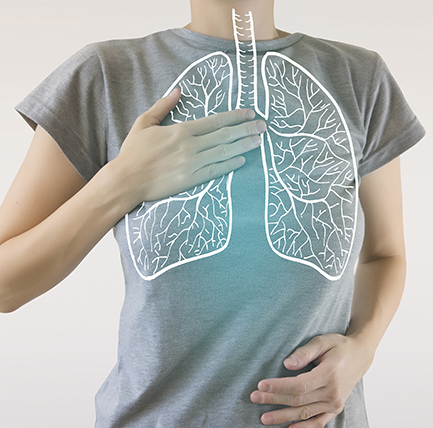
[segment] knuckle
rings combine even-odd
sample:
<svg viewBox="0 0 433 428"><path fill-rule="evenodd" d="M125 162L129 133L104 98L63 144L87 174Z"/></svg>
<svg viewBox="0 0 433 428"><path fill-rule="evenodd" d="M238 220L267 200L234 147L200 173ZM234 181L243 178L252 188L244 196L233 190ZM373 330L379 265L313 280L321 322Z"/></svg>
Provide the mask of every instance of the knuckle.
<svg viewBox="0 0 433 428"><path fill-rule="evenodd" d="M298 395L291 398L290 401L289 405L295 407L299 407L305 404L306 401L304 396L300 395Z"/></svg>
<svg viewBox="0 0 433 428"><path fill-rule="evenodd" d="M313 338L310 343L314 343L315 344L320 345L324 343L325 343L326 339L324 336L325 335L318 335Z"/></svg>
<svg viewBox="0 0 433 428"><path fill-rule="evenodd" d="M143 113L137 116L136 120L135 121L135 122L139 122L143 120L146 116L146 112Z"/></svg>
<svg viewBox="0 0 433 428"><path fill-rule="evenodd" d="M186 172L190 163L190 160L188 156L184 153L180 153L176 156L176 160L174 166L172 167L177 166L177 168L181 169L184 175Z"/></svg>
<svg viewBox="0 0 433 428"><path fill-rule="evenodd" d="M345 402L343 398L339 397L335 402L334 404L335 410L337 413L341 413L343 411L345 404Z"/></svg>
<svg viewBox="0 0 433 428"><path fill-rule="evenodd" d="M224 144L220 145L216 148L216 149L219 156L220 157L224 160L228 159L231 157L230 150L228 146Z"/></svg>
<svg viewBox="0 0 433 428"><path fill-rule="evenodd" d="M329 383L333 385L338 385L340 382L340 376L338 371L336 369L329 374Z"/></svg>
<svg viewBox="0 0 433 428"><path fill-rule="evenodd" d="M224 125L224 121L222 115L217 114L210 116L212 125L215 129L217 129L222 128Z"/></svg>
<svg viewBox="0 0 433 428"><path fill-rule="evenodd" d="M329 392L329 396L330 402L334 410L339 413L343 410L345 404L345 400L344 400L340 389L338 388L334 388Z"/></svg>
<svg viewBox="0 0 433 428"><path fill-rule="evenodd" d="M336 405L336 410L335 410L337 414L341 413L344 410L345 404L344 400L340 399Z"/></svg>
<svg viewBox="0 0 433 428"><path fill-rule="evenodd" d="M334 388L330 391L329 396L330 400L333 402L335 402L339 400L340 398L340 394L338 388Z"/></svg>
<svg viewBox="0 0 433 428"><path fill-rule="evenodd" d="M296 396L303 396L307 391L308 386L307 385L305 382L301 382L295 386L294 391Z"/></svg>
<svg viewBox="0 0 433 428"><path fill-rule="evenodd" d="M246 115L246 111L241 109L236 109L238 110L234 110L235 114L235 119L240 122L247 120L248 120Z"/></svg>
<svg viewBox="0 0 433 428"><path fill-rule="evenodd" d="M182 171L178 173L176 179L177 183L183 185L189 182L190 178L189 174L188 174L184 171Z"/></svg>
<svg viewBox="0 0 433 428"><path fill-rule="evenodd" d="M181 132L177 132L175 136L174 135L175 143L175 148L177 148L177 151L180 152L190 160L191 154L192 152L196 153L197 149L194 145L194 142L188 138Z"/></svg>
<svg viewBox="0 0 433 428"><path fill-rule="evenodd" d="M230 128L226 127L225 128L221 128L219 132L220 134L220 140L225 143L227 143L231 141L232 137L232 131Z"/></svg>
<svg viewBox="0 0 433 428"><path fill-rule="evenodd" d="M310 407L306 406L305 406L301 409L300 416L300 420L306 420L312 417L313 415L313 413Z"/></svg>
<svg viewBox="0 0 433 428"><path fill-rule="evenodd" d="M272 394L265 394L264 397L265 395L265 400L264 402L268 404L277 404L276 401L276 397Z"/></svg>
<svg viewBox="0 0 433 428"><path fill-rule="evenodd" d="M134 122L134 125L140 127L144 127L144 126L146 122L146 117L147 117L146 113L143 113L138 116L137 117Z"/></svg>
<svg viewBox="0 0 433 428"><path fill-rule="evenodd" d="M160 153L167 151L174 154L174 153L178 156L182 156L183 144L179 142L179 138L177 132L170 130L165 130L158 127L155 131L156 136L157 135L158 139L153 141L159 141L160 145L158 149Z"/></svg>
<svg viewBox="0 0 433 428"><path fill-rule="evenodd" d="M296 352L297 355L299 355L299 359L301 360L305 359L309 359L310 357L310 352L308 348L302 347L303 348L299 348Z"/></svg>
<svg viewBox="0 0 433 428"><path fill-rule="evenodd" d="M216 164L210 164L207 169L208 175L210 178L214 178L218 176L218 168Z"/></svg>
<svg viewBox="0 0 433 428"><path fill-rule="evenodd" d="M172 130L174 137L178 139L185 138L188 134L188 126L187 122L181 122L183 123L178 123L174 125L173 125L169 127L173 129Z"/></svg>

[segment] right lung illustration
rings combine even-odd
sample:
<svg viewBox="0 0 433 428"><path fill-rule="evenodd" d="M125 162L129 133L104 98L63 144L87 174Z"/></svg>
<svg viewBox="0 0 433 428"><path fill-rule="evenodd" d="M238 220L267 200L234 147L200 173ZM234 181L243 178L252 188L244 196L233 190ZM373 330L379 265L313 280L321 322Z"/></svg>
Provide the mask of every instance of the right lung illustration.
<svg viewBox="0 0 433 428"><path fill-rule="evenodd" d="M266 96L264 113L259 110L257 96L257 57L252 13L242 17L233 11L233 22L237 53L238 94L235 108L252 108L268 125L261 148L266 185L266 199L264 221L268 242L275 254L285 259L310 266L330 280L339 280L345 269L352 249L358 210L358 177L351 137L340 108L332 96L310 72L286 56L276 52L268 52L263 56L261 73ZM126 216L126 229L131 256L138 274L145 279L152 279L179 265L216 254L225 249L230 242L232 210L230 187L233 177L233 173L161 201L142 204ZM230 58L223 52L215 52L191 64L168 89L166 95L176 86L180 88L182 95L178 105L164 121L163 126L212 115L232 108L231 97L234 75Z"/></svg>

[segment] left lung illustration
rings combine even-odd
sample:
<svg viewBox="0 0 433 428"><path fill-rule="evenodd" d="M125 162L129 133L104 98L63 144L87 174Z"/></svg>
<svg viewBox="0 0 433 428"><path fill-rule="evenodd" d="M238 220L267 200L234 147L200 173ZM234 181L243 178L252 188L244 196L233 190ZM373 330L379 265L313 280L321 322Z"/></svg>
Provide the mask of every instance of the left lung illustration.
<svg viewBox="0 0 433 428"><path fill-rule="evenodd" d="M230 188L233 173L166 199L152 203L144 203L126 216L129 247L136 270L144 279L153 279L170 269L179 265L216 254L226 248L230 238L232 214ZM167 93L177 86L182 91L181 99L171 114L165 118L161 125L169 125L208 116L231 109L232 77L232 65L228 56L218 52L207 56L194 63L185 70L173 84Z"/></svg>
<svg viewBox="0 0 433 428"><path fill-rule="evenodd" d="M266 223L268 240L273 250L281 257L311 266L330 279L338 279L344 270L352 247L356 223L357 203L357 175L351 138L340 109L330 94L311 74L293 61L279 53L267 53L263 60L263 75L267 95L266 114L268 125L263 151L264 167L267 185Z"/></svg>

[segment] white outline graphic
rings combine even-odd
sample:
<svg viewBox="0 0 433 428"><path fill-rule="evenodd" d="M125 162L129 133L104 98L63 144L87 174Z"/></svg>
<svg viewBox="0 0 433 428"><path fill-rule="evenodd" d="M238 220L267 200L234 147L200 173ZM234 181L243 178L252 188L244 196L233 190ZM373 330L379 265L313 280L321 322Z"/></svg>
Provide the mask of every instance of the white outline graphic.
<svg viewBox="0 0 433 428"><path fill-rule="evenodd" d="M257 66L257 54L252 13L245 14L244 19L233 10L232 15L236 51L238 90L236 109L251 108L267 122L268 128L263 137L261 152L266 189L265 198L265 226L268 243L275 254L287 260L309 266L330 280L338 280L345 270L352 250L358 211L358 176L352 139L341 109L327 89L306 68L279 52L266 52L261 63L261 73L266 97L265 112L259 110L257 92L258 79ZM143 279L150 280L177 266L220 253L229 245L232 229L232 206L231 191L233 173L172 197L153 203L144 203L126 216L126 230L129 249L136 270ZM176 123L196 119L232 109L233 68L230 57L223 52L214 52L199 59L185 69L163 96L168 95L176 86L180 86L182 97L165 124Z"/></svg>
<svg viewBox="0 0 433 428"><path fill-rule="evenodd" d="M152 203L144 203L134 210L135 215L127 214L125 219L128 245L135 269L143 279L150 280L177 266L219 253L226 248L230 240L232 228L232 213L231 184L233 172L228 175L172 197ZM166 118L162 124L166 125L176 123L216 114L223 104L226 106L221 111L231 110L232 100L232 80L233 72L231 60L224 52L215 52L196 61L187 68L170 87L163 96L168 95L176 86L180 86L182 96L176 107L171 113L171 118ZM226 92L220 89L224 83L227 87Z"/></svg>
<svg viewBox="0 0 433 428"><path fill-rule="evenodd" d="M307 70L299 64L286 56L276 52L267 52L262 61L262 74L266 96L266 106L265 119L269 119L270 104L269 87L266 76L266 66L268 58L278 57L285 61L289 62L295 68L303 73L328 97L332 104L331 108L335 108L341 121L349 147L351 164L350 165L351 169L349 178L352 182L350 197L352 199L350 203L355 203L352 208L353 216L351 220L351 234L348 247L345 253L343 263L335 269L335 274L332 275L325 271L323 267L304 258L290 256L281 252L276 249L269 232L270 227L268 223L269 213L269 179L268 168L275 170L275 156L272 156L272 167L268 166L266 160L265 148L266 142L263 143L261 148L266 185L267 188L265 210L266 232L269 244L274 252L281 257L286 259L307 265L315 269L329 280L336 280L340 279L347 265L353 246L358 210L358 176L354 151L352 138L342 112L336 101L324 86ZM266 134L271 154L273 147L269 130L274 133L285 138L296 137L302 137L311 138L313 134L303 133L283 133L279 132L272 126L268 126L268 130ZM295 195L283 184L284 187L291 200L293 207L295 204ZM336 119L332 119L333 122L332 127L337 127ZM325 201L322 199L316 199L315 202ZM339 158L335 154L334 158ZM346 168L340 172L345 172ZM344 195L339 197L344 198Z"/></svg>

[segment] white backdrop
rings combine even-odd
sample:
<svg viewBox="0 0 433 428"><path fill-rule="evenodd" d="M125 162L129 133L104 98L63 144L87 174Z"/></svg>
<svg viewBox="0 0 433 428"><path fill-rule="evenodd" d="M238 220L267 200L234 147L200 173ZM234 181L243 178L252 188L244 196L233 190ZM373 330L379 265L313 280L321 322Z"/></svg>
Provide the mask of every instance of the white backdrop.
<svg viewBox="0 0 433 428"><path fill-rule="evenodd" d="M433 377L431 340L433 336L432 279L433 270L431 261L433 236L431 224L432 193L430 164L433 153L431 144L433 92L429 83L433 67L433 0L276 0L276 26L288 32L299 31L310 35L359 45L379 52L388 64L410 103L429 133L423 142L402 157L404 191L406 241L409 267L406 291L400 308L376 355L375 361L365 380L368 412L372 428L428 427L431 423L431 405ZM123 279L115 242L110 232L70 276L53 290L11 314L0 314L0 428L92 428L94 421L93 397L115 363L116 357L118 320L123 299ZM164 29L183 26L189 22L189 0L152 0L130 1L86 0L16 1L0 1L0 119L1 123L0 154L0 200L4 197L25 155L33 132L12 108L61 63L86 44L107 39L140 37Z"/></svg>

